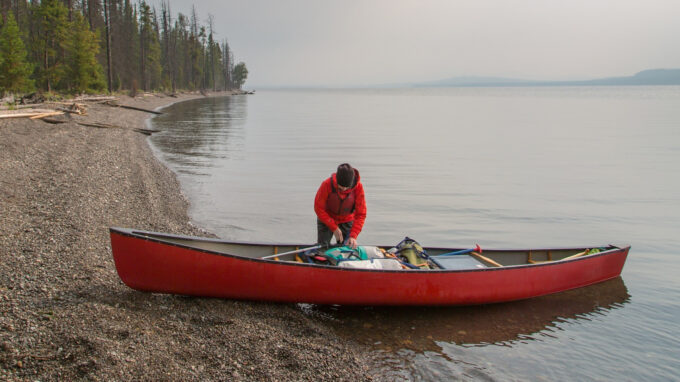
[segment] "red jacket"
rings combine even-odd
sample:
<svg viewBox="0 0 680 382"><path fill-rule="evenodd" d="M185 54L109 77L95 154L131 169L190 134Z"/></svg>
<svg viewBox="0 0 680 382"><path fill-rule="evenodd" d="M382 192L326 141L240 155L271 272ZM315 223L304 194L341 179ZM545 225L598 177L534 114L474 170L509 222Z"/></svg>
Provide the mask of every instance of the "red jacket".
<svg viewBox="0 0 680 382"><path fill-rule="evenodd" d="M338 224L353 221L350 237L357 238L363 227L366 216L366 205L363 186L360 181L359 171L355 169L354 186L347 190L340 192L337 186L336 173L332 174L330 178L325 179L320 186L315 197L314 208L318 218L333 232L338 228ZM354 206L353 211L343 214L343 211L331 211L331 204L336 204L330 199L339 197L340 200L346 200L346 198L354 198ZM335 190L336 196L331 195Z"/></svg>

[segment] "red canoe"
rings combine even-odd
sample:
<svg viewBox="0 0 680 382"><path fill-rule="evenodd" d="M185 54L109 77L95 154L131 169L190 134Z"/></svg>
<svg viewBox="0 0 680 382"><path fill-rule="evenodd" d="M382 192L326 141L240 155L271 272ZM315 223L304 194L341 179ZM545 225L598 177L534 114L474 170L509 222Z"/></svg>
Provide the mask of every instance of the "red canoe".
<svg viewBox="0 0 680 382"><path fill-rule="evenodd" d="M504 250L484 250L482 255L476 253L439 258L445 269L422 270L418 269L391 270L353 269L335 266L296 262L295 254L284 254L305 246L229 242L216 239L183 236L118 228L110 228L113 258L119 276L126 285L139 291L237 299L325 304L358 305L464 305L494 303L530 298L585 286L611 279L620 275L630 247L602 246L599 253L587 254L585 247L575 248ZM431 257L456 250L449 248L424 248ZM277 252L284 255L277 258L270 257Z"/></svg>

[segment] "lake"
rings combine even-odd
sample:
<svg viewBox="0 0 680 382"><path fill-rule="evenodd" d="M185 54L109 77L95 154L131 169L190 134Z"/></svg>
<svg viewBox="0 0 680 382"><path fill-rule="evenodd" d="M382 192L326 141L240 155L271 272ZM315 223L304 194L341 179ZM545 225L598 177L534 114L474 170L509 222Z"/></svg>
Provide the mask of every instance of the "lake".
<svg viewBox="0 0 680 382"><path fill-rule="evenodd" d="M395 246L406 235L426 246L505 248L596 246L606 244L633 246L621 278L587 288L520 302L461 308L358 308L297 305L306 313L323 321L329 329L371 348L373 369L388 380L680 380L680 319L680 114L680 86L644 87L428 88L402 89L282 90L259 91L254 95L197 99L172 105L148 123L161 131L150 138L155 153L176 173L191 204L190 212L193 222L225 239L265 242L315 242L317 225L312 203L319 184L345 161L359 169L366 192L368 215L359 243Z"/></svg>

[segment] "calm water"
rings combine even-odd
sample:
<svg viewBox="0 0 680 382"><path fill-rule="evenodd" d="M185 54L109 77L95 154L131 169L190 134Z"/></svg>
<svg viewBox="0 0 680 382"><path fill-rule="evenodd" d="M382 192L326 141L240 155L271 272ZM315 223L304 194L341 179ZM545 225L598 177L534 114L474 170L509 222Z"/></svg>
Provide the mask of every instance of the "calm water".
<svg viewBox="0 0 680 382"><path fill-rule="evenodd" d="M298 305L304 312L327 323L328 328L373 348L372 366L387 379L422 380L680 380L680 276L680 87L596 87L592 88L522 88L258 91L257 95L202 99L175 104L149 123L164 131L150 138L157 153L177 174L192 204L191 215L195 223L227 239L267 242L313 242L316 237L313 199L319 184L343 161L359 168L367 195L368 217L359 242L392 246L408 235L426 246L527 248L548 246L633 245L622 278L588 288L527 301L468 308L357 308Z"/></svg>

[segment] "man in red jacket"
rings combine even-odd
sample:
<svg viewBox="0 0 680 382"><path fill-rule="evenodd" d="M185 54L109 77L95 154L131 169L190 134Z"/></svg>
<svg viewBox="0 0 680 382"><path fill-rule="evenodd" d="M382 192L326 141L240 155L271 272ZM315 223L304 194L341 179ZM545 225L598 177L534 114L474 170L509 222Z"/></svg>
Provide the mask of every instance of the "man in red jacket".
<svg viewBox="0 0 680 382"><path fill-rule="evenodd" d="M317 221L318 243L323 245L330 246L331 237L335 237L337 243L345 243L352 248L357 248L357 238L363 227L366 216L366 206L363 186L360 181L359 171L345 163L338 166L337 171L328 178L323 181L318 190L315 198L314 209L317 215Z"/></svg>

